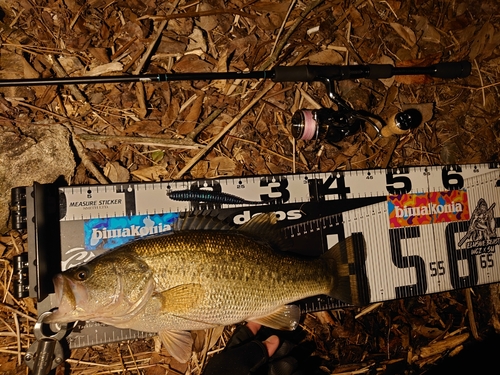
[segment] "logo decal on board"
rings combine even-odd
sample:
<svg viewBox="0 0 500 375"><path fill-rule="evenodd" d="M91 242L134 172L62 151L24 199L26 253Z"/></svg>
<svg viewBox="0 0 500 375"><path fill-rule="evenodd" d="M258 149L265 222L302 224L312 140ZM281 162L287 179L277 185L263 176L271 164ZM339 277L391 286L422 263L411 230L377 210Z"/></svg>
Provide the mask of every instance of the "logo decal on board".
<svg viewBox="0 0 500 375"><path fill-rule="evenodd" d="M500 239L497 235L494 214L493 210L497 203L492 203L489 207L485 199L480 198L471 216L467 232L460 240L458 244L460 248L464 245L469 249L473 249L472 254L478 254L494 252L494 247L500 243Z"/></svg>
<svg viewBox="0 0 500 375"><path fill-rule="evenodd" d="M452 191L426 193L404 194L388 196L388 207L390 227L395 228L409 226L432 224L436 223L469 220L470 217L468 203L467 192L463 190L450 190Z"/></svg>
<svg viewBox="0 0 500 375"><path fill-rule="evenodd" d="M84 224L85 242L85 248L88 250L105 249L111 249L124 244L138 238L170 232L172 229L172 225L179 217L179 213L169 213L165 214L141 215L122 217L97 218L85 220Z"/></svg>

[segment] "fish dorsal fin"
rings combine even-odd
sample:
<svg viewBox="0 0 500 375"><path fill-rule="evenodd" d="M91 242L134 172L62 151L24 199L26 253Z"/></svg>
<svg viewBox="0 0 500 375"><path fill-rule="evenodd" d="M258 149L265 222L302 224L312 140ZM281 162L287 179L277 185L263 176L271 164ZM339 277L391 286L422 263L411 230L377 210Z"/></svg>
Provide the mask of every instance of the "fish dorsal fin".
<svg viewBox="0 0 500 375"><path fill-rule="evenodd" d="M231 224L224 220L220 219L217 215L217 213L211 210L206 210L202 211L185 212L181 214L178 220L174 223L173 228L174 231L203 230L229 230L237 228L234 224Z"/></svg>
<svg viewBox="0 0 500 375"><path fill-rule="evenodd" d="M258 214L242 225L237 229L240 232L259 237L263 236L267 236L267 234L278 221L276 214L272 212Z"/></svg>
<svg viewBox="0 0 500 375"><path fill-rule="evenodd" d="M158 334L162 342L169 353L173 357L178 361L182 363L186 363L190 360L192 353L193 340L191 335L189 331L185 331L161 330Z"/></svg>
<svg viewBox="0 0 500 375"><path fill-rule="evenodd" d="M240 226L237 231L251 237L268 243L273 249L281 251L290 251L294 249L293 241L287 239L276 224L278 223L278 216L273 212L269 212L265 213L262 213L252 217L249 221Z"/></svg>
<svg viewBox="0 0 500 375"><path fill-rule="evenodd" d="M234 231L243 234L261 242L265 242L276 250L287 251L293 250L293 241L286 239L277 226L278 218L274 212L261 213L254 216L248 221L240 226L235 224L227 217L222 219L216 211L208 210L202 211L186 212L181 214L178 220L173 224L173 231L209 230Z"/></svg>
<svg viewBox="0 0 500 375"><path fill-rule="evenodd" d="M191 283L193 284L183 284L159 293L162 298L162 311L172 314L182 314L198 306L198 305L205 295L205 290L201 284Z"/></svg>
<svg viewBox="0 0 500 375"><path fill-rule="evenodd" d="M277 310L270 314L262 317L250 318L247 320L250 321L255 322L270 328L281 330L295 330L299 324L300 318L300 310L298 306L294 305L284 305Z"/></svg>

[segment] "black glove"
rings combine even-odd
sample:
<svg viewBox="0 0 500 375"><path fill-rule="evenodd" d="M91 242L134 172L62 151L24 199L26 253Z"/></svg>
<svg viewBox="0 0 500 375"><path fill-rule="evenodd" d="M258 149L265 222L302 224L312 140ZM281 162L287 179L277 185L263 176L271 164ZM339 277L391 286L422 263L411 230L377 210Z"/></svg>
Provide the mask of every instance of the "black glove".
<svg viewBox="0 0 500 375"><path fill-rule="evenodd" d="M298 361L289 355L291 351L296 346L287 340L280 340L280 344L274 355L269 358L267 349L259 335L255 336L246 326L240 326L235 331L224 350L219 354L215 355L208 363L202 375L248 375L252 374L273 375L300 375L305 374L301 371L297 371L298 367Z"/></svg>

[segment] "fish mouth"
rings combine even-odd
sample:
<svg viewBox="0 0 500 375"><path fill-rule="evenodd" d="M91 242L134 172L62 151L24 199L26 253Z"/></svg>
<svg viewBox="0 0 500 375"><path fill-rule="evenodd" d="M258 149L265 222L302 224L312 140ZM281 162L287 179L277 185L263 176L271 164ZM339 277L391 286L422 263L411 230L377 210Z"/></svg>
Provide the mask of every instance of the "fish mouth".
<svg viewBox="0 0 500 375"><path fill-rule="evenodd" d="M51 315L44 319L44 323L67 323L85 319L77 309L78 301L85 300L87 297L86 289L82 286L77 284L62 274L58 274L53 278L53 282L55 290L54 303L58 307Z"/></svg>
<svg viewBox="0 0 500 375"><path fill-rule="evenodd" d="M114 325L126 323L136 315L145 305L154 291L155 285L153 279L148 280L141 297L135 301L129 301L126 293L123 289L123 281L118 277L116 288L112 299L106 303L95 304L96 301L91 300L86 286L63 274L58 274L53 279L55 291L52 302L53 305L58 307L53 313L44 319L44 323L50 324L55 323L61 324L79 321L98 321L102 323Z"/></svg>

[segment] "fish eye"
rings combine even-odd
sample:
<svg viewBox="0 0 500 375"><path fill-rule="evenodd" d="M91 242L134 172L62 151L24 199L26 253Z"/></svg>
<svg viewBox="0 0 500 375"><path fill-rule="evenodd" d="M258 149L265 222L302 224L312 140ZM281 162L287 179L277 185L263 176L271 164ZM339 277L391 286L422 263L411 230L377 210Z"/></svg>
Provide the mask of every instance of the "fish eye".
<svg viewBox="0 0 500 375"><path fill-rule="evenodd" d="M75 273L76 278L80 281L84 281L88 278L90 274L90 270L86 267L80 267Z"/></svg>

